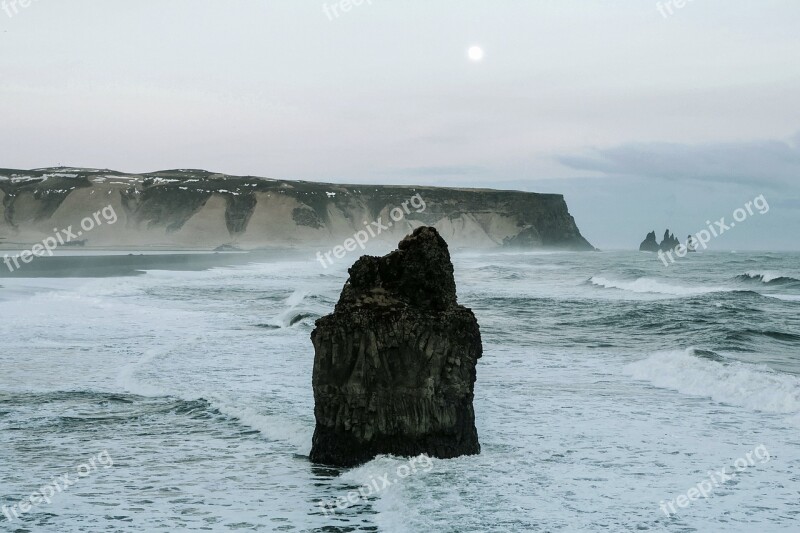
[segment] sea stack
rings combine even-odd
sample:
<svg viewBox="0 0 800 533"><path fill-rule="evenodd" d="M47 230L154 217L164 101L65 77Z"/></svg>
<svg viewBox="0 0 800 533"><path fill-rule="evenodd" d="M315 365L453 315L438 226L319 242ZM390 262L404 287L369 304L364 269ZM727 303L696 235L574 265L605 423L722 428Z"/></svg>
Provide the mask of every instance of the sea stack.
<svg viewBox="0 0 800 533"><path fill-rule="evenodd" d="M656 235L655 231L651 231L653 232L648 233L644 241L640 245L639 250L649 252L658 252L660 248L658 243L656 239Z"/></svg>
<svg viewBox="0 0 800 533"><path fill-rule="evenodd" d="M673 250L680 245L680 241L667 229L665 232L664 237L660 245L661 251L668 251Z"/></svg>
<svg viewBox="0 0 800 533"><path fill-rule="evenodd" d="M479 326L472 311L458 304L453 267L446 242L433 227L422 226L401 241L398 249L383 257L363 256L349 270L349 276L333 313L319 319L311 336L315 351L313 374L316 426L310 458L313 462L338 466L353 466L367 461L379 454L415 456L423 453L438 458L449 458L480 453L473 406L476 363L483 353Z"/></svg>
<svg viewBox="0 0 800 533"><path fill-rule="evenodd" d="M640 245L639 250L647 252L671 251L681 244L676 237L667 229L664 234L663 241L659 244L656 239L656 235L655 231L648 233L644 241Z"/></svg>

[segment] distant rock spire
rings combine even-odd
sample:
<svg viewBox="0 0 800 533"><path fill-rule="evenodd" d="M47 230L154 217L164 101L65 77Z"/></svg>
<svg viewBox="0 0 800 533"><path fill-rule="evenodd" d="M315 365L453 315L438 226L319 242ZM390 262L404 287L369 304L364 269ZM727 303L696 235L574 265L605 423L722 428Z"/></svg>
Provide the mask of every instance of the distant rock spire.
<svg viewBox="0 0 800 533"><path fill-rule="evenodd" d="M657 241L655 231L648 233L644 241L640 245L639 250L649 252L667 251L675 249L680 243L673 233L671 233L669 229L665 230L663 239L660 245Z"/></svg>

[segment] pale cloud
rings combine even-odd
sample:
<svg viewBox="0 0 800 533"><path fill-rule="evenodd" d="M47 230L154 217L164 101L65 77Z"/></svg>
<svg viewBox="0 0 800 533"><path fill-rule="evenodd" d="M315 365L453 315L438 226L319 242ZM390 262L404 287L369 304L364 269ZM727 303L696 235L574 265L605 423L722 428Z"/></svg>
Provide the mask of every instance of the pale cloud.
<svg viewBox="0 0 800 533"><path fill-rule="evenodd" d="M645 178L661 178L667 180L695 180L727 183L734 182L743 184L780 185L797 184L800 174L800 133L787 140L769 140L729 143L711 143L691 145L672 143L634 143L610 148L589 150L575 155L563 155L555 158L561 163L575 170L597 172L612 176L633 176Z"/></svg>

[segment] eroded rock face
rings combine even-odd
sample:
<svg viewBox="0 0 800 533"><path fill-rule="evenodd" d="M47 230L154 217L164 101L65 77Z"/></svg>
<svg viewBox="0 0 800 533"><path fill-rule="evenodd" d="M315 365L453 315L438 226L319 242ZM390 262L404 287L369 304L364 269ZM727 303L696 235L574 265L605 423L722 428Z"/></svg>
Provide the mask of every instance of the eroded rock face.
<svg viewBox="0 0 800 533"><path fill-rule="evenodd" d="M664 234L663 241L659 244L656 239L655 231L648 233L644 241L640 244L639 251L655 252L664 251L664 252L673 250L681 244L676 237L667 229Z"/></svg>
<svg viewBox="0 0 800 533"><path fill-rule="evenodd" d="M644 241L640 244L639 251L655 252L659 252L659 245L656 239L656 235L655 231L651 231L653 232L648 233Z"/></svg>
<svg viewBox="0 0 800 533"><path fill-rule="evenodd" d="M660 245L660 249L663 251L673 250L675 248L680 245L679 240L667 229L665 232L664 237Z"/></svg>
<svg viewBox="0 0 800 533"><path fill-rule="evenodd" d="M472 405L477 361L483 353L478 323L472 311L457 304L453 268L446 243L433 227L421 227L400 242L399 249L381 258L362 256L349 270L350 276L333 313L318 320L311 336L315 351L313 378L316 424L311 455L311 461L348 467L367 461L379 454L412 456L424 453L435 457L446 458L479 453L480 449Z"/></svg>
<svg viewBox="0 0 800 533"><path fill-rule="evenodd" d="M52 235L52 227L65 228L105 205L112 205L121 220L111 228L94 230L88 245L97 248L126 246L131 248L210 249L231 242L245 251L267 247L302 246L327 249L364 229L364 220L388 221L390 211L404 204L404 219L376 236L375 241L396 242L417 226L435 226L452 246L474 249L503 248L593 250L579 230L562 195L477 189L379 185L370 186L318 183L221 174L199 170L182 169L136 174L97 169L54 168L30 170L0 169L0 238L32 245Z"/></svg>

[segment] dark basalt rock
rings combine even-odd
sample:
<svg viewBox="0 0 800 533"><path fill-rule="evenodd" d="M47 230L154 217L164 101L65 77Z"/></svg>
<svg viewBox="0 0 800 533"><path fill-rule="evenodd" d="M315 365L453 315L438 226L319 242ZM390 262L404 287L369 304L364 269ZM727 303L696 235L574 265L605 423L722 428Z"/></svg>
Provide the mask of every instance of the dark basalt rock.
<svg viewBox="0 0 800 533"><path fill-rule="evenodd" d="M687 236L686 247L688 251L689 252L693 253L697 251L696 248L696 244L692 235L691 234Z"/></svg>
<svg viewBox="0 0 800 533"><path fill-rule="evenodd" d="M257 199L253 193L244 194L238 193L224 193L226 204L226 210L225 214L226 226L230 235L232 236L240 234L245 231L255 209L257 203Z"/></svg>
<svg viewBox="0 0 800 533"><path fill-rule="evenodd" d="M323 223L320 219L315 210L309 207L305 207L303 208L297 208L293 209L292 216L293 220L299 225L306 226L316 229L324 227Z"/></svg>
<svg viewBox="0 0 800 533"><path fill-rule="evenodd" d="M661 251L668 251L673 249L680 245L679 240L667 229L665 232L664 237L660 246Z"/></svg>
<svg viewBox="0 0 800 533"><path fill-rule="evenodd" d="M4 194L3 200L5 221L12 227L16 228L27 222L46 220L53 215L70 193L77 189L93 187L87 176L77 174L75 178L70 178L54 176L48 178L38 177L25 181L7 180L0 180L0 189ZM21 205L23 209L16 209Z"/></svg>
<svg viewBox="0 0 800 533"><path fill-rule="evenodd" d="M644 241L640 244L639 251L654 252L658 252L660 248L658 243L656 239L656 235L655 231L651 231L653 232L648 233Z"/></svg>
<svg viewBox="0 0 800 533"><path fill-rule="evenodd" d="M311 336L315 351L313 378L316 425L310 459L314 462L339 466L351 466L365 462L380 454L412 456L424 453L441 459L481 453L472 406L477 361L483 353L478 323L471 310L458 304L452 264L446 242L433 227L420 227L400 242L399 249L381 258L362 256L349 270L350 277L332 314L319 319Z"/></svg>
<svg viewBox="0 0 800 533"><path fill-rule="evenodd" d="M640 244L639 251L651 252L668 251L674 250L680 243L678 239L667 229L664 234L663 241L659 244L656 239L656 235L655 231L648 233L644 241Z"/></svg>

